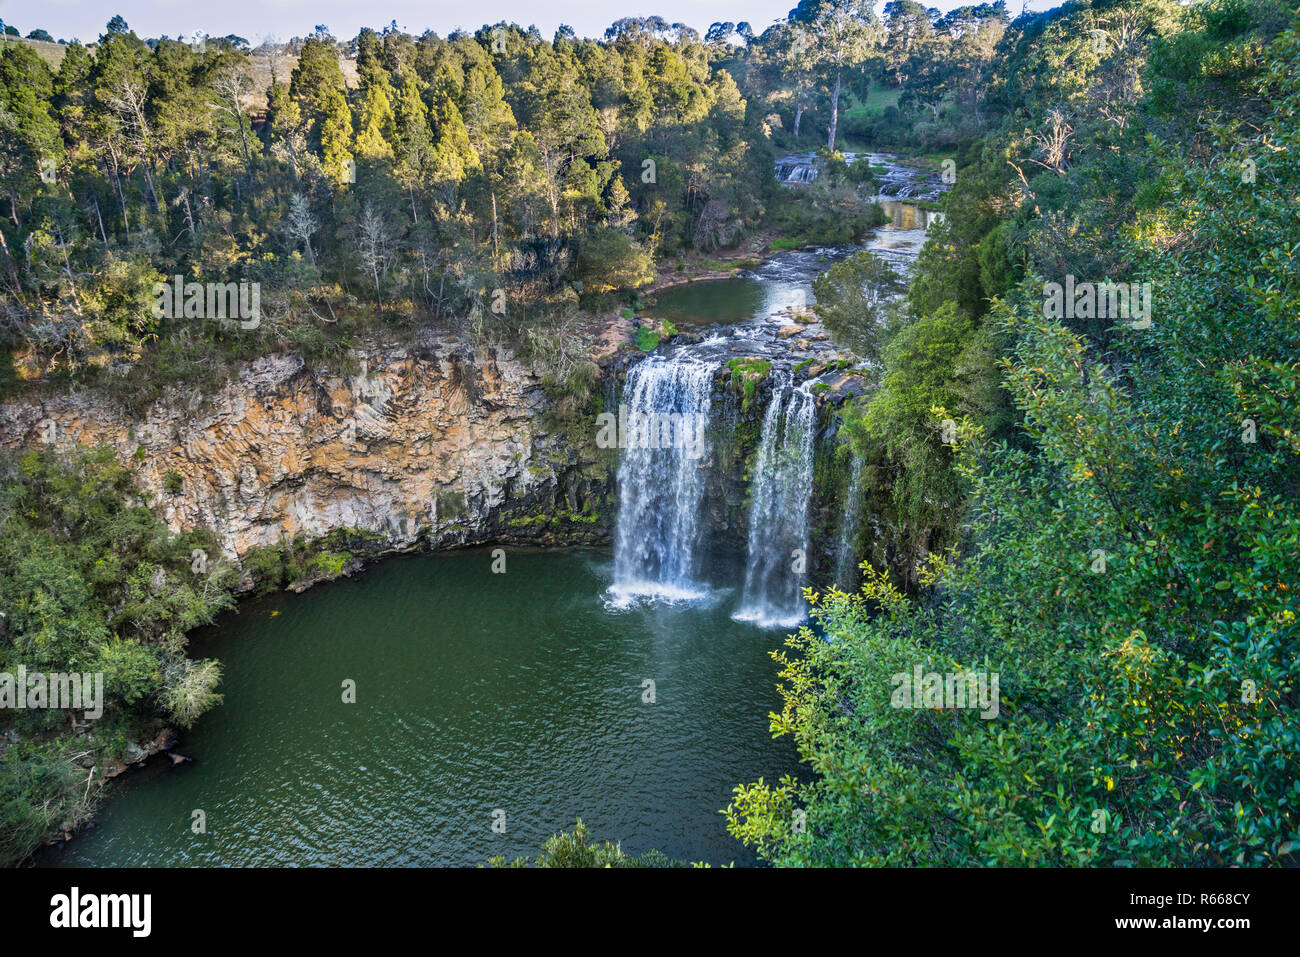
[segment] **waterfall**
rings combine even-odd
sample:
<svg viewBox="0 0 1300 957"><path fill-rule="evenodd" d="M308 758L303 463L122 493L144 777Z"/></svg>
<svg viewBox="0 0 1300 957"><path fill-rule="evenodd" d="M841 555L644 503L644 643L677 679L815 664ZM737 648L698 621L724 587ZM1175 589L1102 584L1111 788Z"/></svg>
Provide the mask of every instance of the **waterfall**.
<svg viewBox="0 0 1300 957"><path fill-rule="evenodd" d="M809 533L808 513L813 481L813 450L815 401L806 384L795 389L788 378L775 386L764 419L758 458L752 483L747 567L741 608L732 617L764 627L792 627L805 619L804 602L800 592L805 580Z"/></svg>
<svg viewBox="0 0 1300 957"><path fill-rule="evenodd" d="M851 463L850 480L841 517L835 576L835 582L843 591L852 591L857 583L857 573L854 550L860 523L861 501L861 484L863 460L854 454Z"/></svg>
<svg viewBox="0 0 1300 957"><path fill-rule="evenodd" d="M808 156L799 155L779 158L775 165L775 173L778 181L788 184L792 183L807 184L812 182L816 177L819 171L814 159Z"/></svg>
<svg viewBox="0 0 1300 957"><path fill-rule="evenodd" d="M894 200L913 199L935 200L943 191L943 186L935 174L915 168L897 165L894 154L843 152L846 164L862 161L870 163L873 168L885 167L876 174L877 193L880 197ZM774 162L776 180L784 184L808 185L817 179L820 169L816 152L802 152L779 157Z"/></svg>
<svg viewBox="0 0 1300 957"><path fill-rule="evenodd" d="M638 598L686 600L704 597L708 590L697 578L701 548L701 504L706 480L707 440L703 425L708 422L716 363L682 352L670 359L654 355L631 368L625 387L626 405L620 412L620 422L628 422L627 441L620 437L621 457L617 476L619 508L615 536L614 583L609 592L615 605L626 606ZM695 441L657 441L667 428L677 437L689 434Z"/></svg>

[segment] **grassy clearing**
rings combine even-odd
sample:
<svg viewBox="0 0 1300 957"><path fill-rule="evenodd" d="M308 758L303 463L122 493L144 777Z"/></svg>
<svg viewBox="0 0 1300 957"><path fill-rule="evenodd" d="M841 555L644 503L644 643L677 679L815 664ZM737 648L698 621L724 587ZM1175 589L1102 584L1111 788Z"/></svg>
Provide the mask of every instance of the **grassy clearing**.
<svg viewBox="0 0 1300 957"><path fill-rule="evenodd" d="M848 105L841 109L841 118L846 119L861 119L871 116L882 114L889 107L897 107L901 93L900 89L890 89L873 85L866 98L862 99L853 96L847 97Z"/></svg>

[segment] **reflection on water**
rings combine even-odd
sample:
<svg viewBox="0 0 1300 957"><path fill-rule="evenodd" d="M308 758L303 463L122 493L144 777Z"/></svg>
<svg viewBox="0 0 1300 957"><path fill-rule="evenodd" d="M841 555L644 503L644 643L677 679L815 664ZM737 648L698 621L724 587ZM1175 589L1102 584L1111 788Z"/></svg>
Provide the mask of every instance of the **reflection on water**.
<svg viewBox="0 0 1300 957"><path fill-rule="evenodd" d="M814 303L811 280L830 266L863 248L874 251L901 272L909 271L925 241L927 229L943 215L888 196L880 196L875 198L891 221L876 229L862 246L814 247L780 253L733 278L690 282L663 290L644 311L646 317L667 320L683 330L773 316L792 307L801 309Z"/></svg>
<svg viewBox="0 0 1300 957"><path fill-rule="evenodd" d="M657 319L667 320L680 327L686 327L735 322L774 311L772 303L778 291L773 285L748 277L740 277L690 283L666 289L656 295L654 304L646 308L646 314Z"/></svg>
<svg viewBox="0 0 1300 957"><path fill-rule="evenodd" d="M544 839L581 817L596 837L620 840L631 854L655 848L681 859L752 865L756 858L728 834L721 813L737 784L799 771L793 745L770 737L768 713L779 708L776 665L768 655L785 636L730 620L731 600L611 611L602 598L612 571L607 551L509 552L507 574L492 574L492 555L485 549L386 560L359 578L247 603L195 641L193 651L223 661L225 702L184 735L182 749L195 763L171 768L164 759L117 782L95 825L40 863L79 866L285 865L479 865L495 854L535 857ZM707 564L721 584L738 580L743 570L718 555ZM355 680L356 704L342 702L341 682ZM505 810L506 833L491 830L495 809ZM206 833L192 833L193 811L206 814ZM646 701L646 680L654 681L654 702Z"/></svg>
<svg viewBox="0 0 1300 957"><path fill-rule="evenodd" d="M866 247L889 261L904 272L910 269L925 242L926 233L930 226L942 219L942 213L924 209L912 204L881 196L876 199L890 218L890 222L874 232Z"/></svg>

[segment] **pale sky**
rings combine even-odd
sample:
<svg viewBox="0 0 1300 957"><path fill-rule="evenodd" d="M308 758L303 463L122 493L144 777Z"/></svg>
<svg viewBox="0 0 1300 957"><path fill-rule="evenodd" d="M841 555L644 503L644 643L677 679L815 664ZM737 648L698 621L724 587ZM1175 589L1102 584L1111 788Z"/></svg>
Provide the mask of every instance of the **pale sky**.
<svg viewBox="0 0 1300 957"><path fill-rule="evenodd" d="M474 30L486 23L504 21L536 26L548 40L560 23L567 23L583 36L600 37L614 20L628 15L659 15L669 22L683 22L703 33L712 22L747 20L758 34L794 7L798 0L478 0L273 0L225 0L203 3L183 0L0 0L0 19L26 35L35 28L43 28L57 39L95 41L114 14L121 14L140 37L187 36L197 31L213 36L240 35L255 45L270 36L281 40L309 34L317 24L325 24L338 39L351 39L365 25L379 30L393 20L406 31L417 36L429 28L444 36L459 27ZM1027 9L1040 10L1059 5L1059 0L1032 0ZM955 0L925 3L945 11L964 4ZM1011 16L1019 15L1024 0L1007 0Z"/></svg>

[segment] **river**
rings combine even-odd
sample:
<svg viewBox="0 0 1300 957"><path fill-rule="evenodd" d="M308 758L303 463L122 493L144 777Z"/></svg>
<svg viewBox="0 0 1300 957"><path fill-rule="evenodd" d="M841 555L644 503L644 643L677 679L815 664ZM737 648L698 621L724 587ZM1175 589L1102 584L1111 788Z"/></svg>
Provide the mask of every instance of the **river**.
<svg viewBox="0 0 1300 957"><path fill-rule="evenodd" d="M777 521L799 513L780 482L771 482L771 516L750 528L750 556L716 557L683 570L660 554L653 568L643 565L647 538L624 513L615 550L507 551L505 573L495 573L488 549L388 559L356 578L247 602L192 638L192 654L222 660L224 702L185 733L181 750L194 761L174 768L164 757L117 780L93 825L39 860L47 866L372 866L479 865L495 855L534 857L545 838L582 818L596 838L617 840L632 854L654 848L681 860L751 865L759 862L727 833L722 813L736 784L801 772L791 741L770 737L768 713L779 708L777 665L769 657L800 617L796 582L772 575L760 559L770 554L785 563L791 543L807 548L807 526ZM748 343L757 324L811 293L810 278L849 249L813 249L782 254L735 279L695 284L661 294L656 309L679 320L713 325L714 338L647 365L643 375L670 376L673 361L722 361L717 328ZM799 464L811 454L805 434L811 393L791 381L773 389L762 453ZM892 220L867 243L906 271L935 215L883 196ZM672 509L689 499L690 469L680 468L681 479L646 482L644 495L663 494ZM669 545L699 534L696 525L678 522L653 533ZM691 584L689 601L661 600L684 582ZM355 682L355 703L344 702L346 682ZM615 601L623 577L626 595L650 599ZM664 524L658 510L646 509L647 520ZM690 390L647 390L675 397Z"/></svg>

